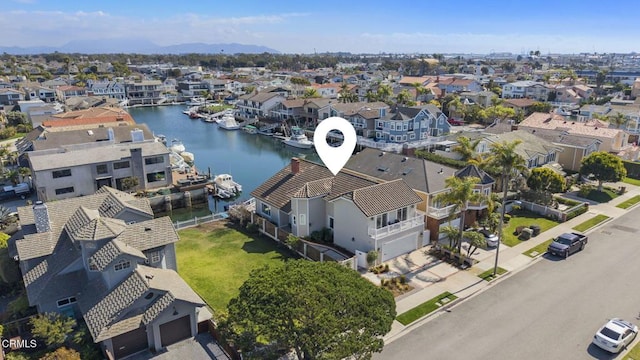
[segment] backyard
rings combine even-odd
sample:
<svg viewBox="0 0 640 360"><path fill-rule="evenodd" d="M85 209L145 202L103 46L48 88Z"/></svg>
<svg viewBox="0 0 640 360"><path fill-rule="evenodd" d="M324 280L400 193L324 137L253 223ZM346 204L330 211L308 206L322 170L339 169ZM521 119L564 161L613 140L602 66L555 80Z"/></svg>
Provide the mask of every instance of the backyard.
<svg viewBox="0 0 640 360"><path fill-rule="evenodd" d="M522 242L514 233L517 227L521 226L528 227L532 225L536 225L540 226L540 232L543 232L552 228L559 224L557 221L551 220L540 215L526 210L520 209L512 212L510 221L506 225L504 229L504 234L503 243L508 246L512 247Z"/></svg>
<svg viewBox="0 0 640 360"><path fill-rule="evenodd" d="M239 288L248 277L250 272L254 269L267 265L280 263L292 256L287 250L277 247L274 241L263 237L251 236L226 225L226 222L220 221L201 225L197 227L178 231L180 238L176 248L178 267L178 272L193 289L217 312L226 312L228 302L239 293Z"/></svg>

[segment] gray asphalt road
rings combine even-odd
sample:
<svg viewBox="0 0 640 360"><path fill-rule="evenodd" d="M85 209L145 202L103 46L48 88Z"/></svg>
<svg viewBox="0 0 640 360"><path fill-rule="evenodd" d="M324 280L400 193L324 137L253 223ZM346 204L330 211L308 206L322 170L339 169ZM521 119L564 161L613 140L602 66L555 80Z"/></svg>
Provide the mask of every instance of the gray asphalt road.
<svg viewBox="0 0 640 360"><path fill-rule="evenodd" d="M610 359L617 358L590 344L595 331L610 317L621 317L639 324L640 303L640 209L636 209L624 216L590 233L588 247L565 260L557 259L546 255L532 266L508 278L476 296L454 307L450 313L443 313L404 336L386 345L383 352L375 355L373 359L475 359L507 360L570 359Z"/></svg>

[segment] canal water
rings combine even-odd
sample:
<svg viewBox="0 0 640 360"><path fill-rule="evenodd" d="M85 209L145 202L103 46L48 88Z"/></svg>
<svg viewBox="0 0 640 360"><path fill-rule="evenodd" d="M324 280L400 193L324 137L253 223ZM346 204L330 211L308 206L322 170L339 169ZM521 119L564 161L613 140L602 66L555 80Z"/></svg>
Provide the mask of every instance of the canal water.
<svg viewBox="0 0 640 360"><path fill-rule="evenodd" d="M296 149L283 144L278 140L271 137L254 134L249 134L241 130L230 131L219 129L216 123L208 123L198 119L191 119L181 112L188 108L179 104L170 106L140 107L127 109L137 123L145 123L155 135L165 135L169 146L172 139L178 139L182 141L187 151L194 154L196 167L200 173L206 173L210 168L212 175L224 173L231 174L236 182L242 185L243 191L240 197L233 201L243 201L251 198L250 193L258 186L290 162L291 157L300 157L316 162L320 162L319 158L313 149L309 150ZM227 203L221 200L217 206L222 205Z"/></svg>

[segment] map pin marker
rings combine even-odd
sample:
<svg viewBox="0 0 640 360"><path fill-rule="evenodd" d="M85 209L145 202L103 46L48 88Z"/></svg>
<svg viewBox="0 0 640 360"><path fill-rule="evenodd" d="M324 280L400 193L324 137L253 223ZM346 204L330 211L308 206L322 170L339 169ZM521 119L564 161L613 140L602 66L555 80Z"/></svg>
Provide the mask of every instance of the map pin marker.
<svg viewBox="0 0 640 360"><path fill-rule="evenodd" d="M339 117L330 117L321 121L314 131L314 145L317 152L321 159L328 169L332 172L334 176L342 169L351 156L356 144L356 133L354 128L346 119ZM342 134L344 139L342 144L338 147L333 147L328 144L326 140L327 133L332 130L339 130Z"/></svg>

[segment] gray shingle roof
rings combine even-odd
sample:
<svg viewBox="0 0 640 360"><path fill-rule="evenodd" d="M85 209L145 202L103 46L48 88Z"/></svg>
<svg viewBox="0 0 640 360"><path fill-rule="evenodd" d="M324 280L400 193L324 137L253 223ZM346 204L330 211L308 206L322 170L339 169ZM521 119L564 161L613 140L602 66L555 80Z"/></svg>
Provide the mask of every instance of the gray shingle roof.
<svg viewBox="0 0 640 360"><path fill-rule="evenodd" d="M116 237L116 239L130 246L142 251L177 242L179 237L169 216L163 217L127 225L126 229L122 233Z"/></svg>
<svg viewBox="0 0 640 360"><path fill-rule="evenodd" d="M143 259L147 258L141 251L118 240L112 240L106 244L92 255L89 259L89 263L95 265L99 271L103 271L105 269L122 254L126 254Z"/></svg>
<svg viewBox="0 0 640 360"><path fill-rule="evenodd" d="M90 332L96 343L136 329L155 320L161 313L177 300L188 302L197 306L203 306L204 302L175 271L166 269L159 269L139 265L133 272L111 291L101 292L85 297L79 304ZM90 286L84 292L96 290Z"/></svg>
<svg viewBox="0 0 640 360"><path fill-rule="evenodd" d="M496 181L484 171L480 169L475 165L469 165L464 168L459 170L455 174L455 176L460 178L473 177L480 179L480 184L486 185L491 184Z"/></svg>
<svg viewBox="0 0 640 360"><path fill-rule="evenodd" d="M421 159L393 153L384 152L376 149L367 148L352 156L345 166L346 169L354 171L358 173L386 181L390 181L398 179L402 179L414 190L426 193L431 193L440 191L446 188L445 179L454 175L457 169L438 164Z"/></svg>
<svg viewBox="0 0 640 360"><path fill-rule="evenodd" d="M423 200L401 179L396 180L380 184L376 184L362 189L357 189L352 192L352 198L357 207L367 216L372 216L409 206L420 202Z"/></svg>
<svg viewBox="0 0 640 360"><path fill-rule="evenodd" d="M112 238L123 232L126 227L125 221L113 218L101 217L98 210L90 209L81 206L67 222L64 227L71 239L75 241L88 240L98 240Z"/></svg>

